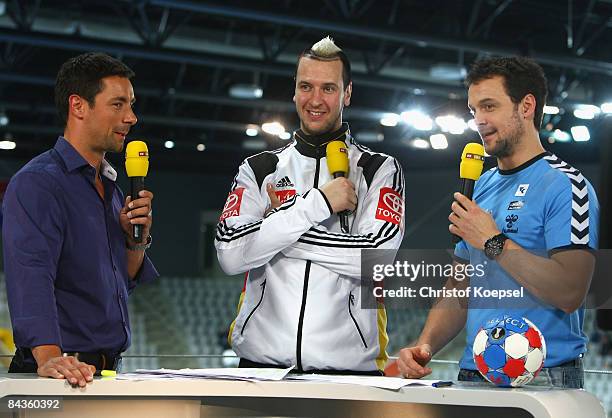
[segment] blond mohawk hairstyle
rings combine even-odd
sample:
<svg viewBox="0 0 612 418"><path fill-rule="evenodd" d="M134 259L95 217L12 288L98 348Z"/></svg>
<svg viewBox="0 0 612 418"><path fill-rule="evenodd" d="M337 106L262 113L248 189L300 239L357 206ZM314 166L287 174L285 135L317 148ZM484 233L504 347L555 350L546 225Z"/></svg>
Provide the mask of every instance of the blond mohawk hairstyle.
<svg viewBox="0 0 612 418"><path fill-rule="evenodd" d="M296 75L300 59L304 58L304 57L322 61L327 61L340 60L343 65L342 76L345 89L351 82L351 66L348 58L341 48L338 47L330 36L327 36L312 45L312 47L306 49L299 55L296 67Z"/></svg>
<svg viewBox="0 0 612 418"><path fill-rule="evenodd" d="M316 43L309 49L317 56L324 59L337 59L339 53L343 51L336 45L331 37L327 36Z"/></svg>

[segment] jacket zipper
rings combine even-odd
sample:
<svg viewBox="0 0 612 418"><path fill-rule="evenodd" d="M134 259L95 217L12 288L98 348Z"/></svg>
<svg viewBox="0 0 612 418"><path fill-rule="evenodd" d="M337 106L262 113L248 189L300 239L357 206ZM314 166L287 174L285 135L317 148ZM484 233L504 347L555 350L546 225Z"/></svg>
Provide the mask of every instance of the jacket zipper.
<svg viewBox="0 0 612 418"><path fill-rule="evenodd" d="M241 335L242 335L245 329L247 324L251 317L261 304L263 300L265 290L266 280L264 280L262 284L260 286L262 287L261 296L259 301L257 304L249 314L246 319L242 327L241 331Z"/></svg>
<svg viewBox="0 0 612 418"><path fill-rule="evenodd" d="M302 344L303 326L305 311L309 278L309 276L311 265L311 261L307 259L305 268L303 290L301 307L297 331L296 352L297 371L303 371L302 364L301 348ZM317 155L316 160L316 167L314 177L313 188L318 188L320 166L321 156Z"/></svg>
<svg viewBox="0 0 612 418"><path fill-rule="evenodd" d="M365 340L362 332L359 327L358 323L353 315L351 308L351 305L355 306L354 305L354 295L351 293L349 293L349 297L348 304L349 314L352 319L355 326L358 332L364 346L367 350L368 347Z"/></svg>

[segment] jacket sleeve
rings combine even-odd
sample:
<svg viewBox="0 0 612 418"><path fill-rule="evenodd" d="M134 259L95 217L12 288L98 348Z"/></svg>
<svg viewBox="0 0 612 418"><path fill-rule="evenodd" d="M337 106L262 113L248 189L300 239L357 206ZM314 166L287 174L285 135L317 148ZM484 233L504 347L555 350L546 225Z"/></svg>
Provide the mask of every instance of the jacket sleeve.
<svg viewBox="0 0 612 418"><path fill-rule="evenodd" d="M320 225L314 226L302 235L297 242L283 249L283 254L288 257L312 261L339 274L357 278L361 277L361 260L362 250L373 249L384 249L393 251L394 256L400 245L403 237L404 225L404 179L400 164L394 159L389 157L376 173L364 198L359 204L362 208L359 214L359 222L352 225L352 234L334 233ZM383 258L387 260L390 255L386 253Z"/></svg>
<svg viewBox="0 0 612 418"><path fill-rule="evenodd" d="M326 199L318 189L312 189L302 195L296 195L263 217L270 200L262 197L261 189L249 164L246 160L240 167L232 186L217 228L215 243L218 259L223 270L230 275L238 274L263 265L269 261L282 249L296 242L308 230L331 216L332 211Z"/></svg>

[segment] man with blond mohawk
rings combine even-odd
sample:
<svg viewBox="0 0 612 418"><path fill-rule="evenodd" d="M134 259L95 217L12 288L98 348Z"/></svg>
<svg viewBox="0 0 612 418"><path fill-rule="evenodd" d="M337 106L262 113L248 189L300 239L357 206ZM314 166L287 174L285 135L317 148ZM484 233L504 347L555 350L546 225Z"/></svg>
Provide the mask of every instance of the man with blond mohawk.
<svg viewBox="0 0 612 418"><path fill-rule="evenodd" d="M282 148L248 157L239 168L219 222L215 244L221 266L227 274L247 273L238 315L231 327L229 339L235 352L239 355L241 367L294 367L299 372L381 374L387 359L386 315L384 309L362 309L360 289L361 249L385 249L397 251L403 236L404 181L400 164L392 157L374 152L358 144L350 134L348 124L342 122L342 110L350 104L352 89L350 63L346 54L327 36L301 53L297 61L294 100L301 128L294 132L292 143ZM327 169L326 146L330 141L342 141L350 159L348 176L334 179ZM342 230L338 213L348 213L348 232ZM396 203L393 208L387 206L390 200Z"/></svg>

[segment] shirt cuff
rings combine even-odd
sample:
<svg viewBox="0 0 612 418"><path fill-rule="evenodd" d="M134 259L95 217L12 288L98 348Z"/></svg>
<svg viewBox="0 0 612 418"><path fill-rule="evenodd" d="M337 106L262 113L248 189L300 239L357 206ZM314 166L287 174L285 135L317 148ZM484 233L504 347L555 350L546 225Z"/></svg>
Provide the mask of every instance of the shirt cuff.
<svg viewBox="0 0 612 418"><path fill-rule="evenodd" d="M330 217L333 213L333 209L328 199L324 193L319 189L317 187L317 191L318 190L325 201L326 204L330 212Z"/></svg>
<svg viewBox="0 0 612 418"><path fill-rule="evenodd" d="M45 317L35 316L37 317L20 318L16 318L13 325L13 330L15 345L21 347L25 347L30 348L42 345L53 345L62 346L59 326L57 318Z"/></svg>
<svg viewBox="0 0 612 418"><path fill-rule="evenodd" d="M130 293L138 284L151 282L160 276L152 262L146 253L145 253L143 261L141 266L139 270L134 278L128 281L128 292Z"/></svg>

